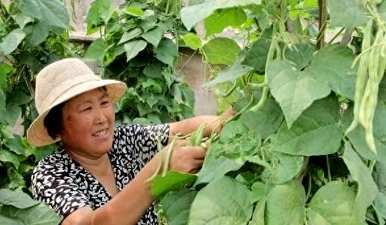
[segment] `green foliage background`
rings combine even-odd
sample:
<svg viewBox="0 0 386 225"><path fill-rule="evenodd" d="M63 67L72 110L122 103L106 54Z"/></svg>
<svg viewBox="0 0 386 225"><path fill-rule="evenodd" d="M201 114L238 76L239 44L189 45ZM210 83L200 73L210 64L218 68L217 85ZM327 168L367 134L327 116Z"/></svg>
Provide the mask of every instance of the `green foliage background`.
<svg viewBox="0 0 386 225"><path fill-rule="evenodd" d="M159 199L161 210L167 224L211 225L304 225L342 225L386 224L386 150L385 146L386 110L385 81L381 82L373 125L377 155L368 148L361 125L345 136L345 132L351 121L357 69L353 64L355 57L360 53L365 23L371 18L364 3L375 4L383 25L386 21L386 0L318 0L207 0L191 1L181 9L181 2L165 0L143 1L129 1L123 8L117 9L107 0L97 0L92 5L87 18L87 32L99 32L101 37L85 49L83 45L75 45L68 42L66 13L60 0L18 0L8 8L1 4L0 25L0 103L1 119L0 184L4 188L28 190L28 177L35 162L53 149L38 150L28 145L24 138L10 134L5 127L14 123L20 113L26 126L36 114L31 106L34 74L44 65L61 57L79 55L98 61L103 76L124 80L131 86L117 108L118 120L126 122L136 117L136 121L160 122L180 119L190 115L190 93L177 77L175 66L179 48L186 47L200 53L212 72L212 78L205 86L216 89L221 110L231 105L239 112L236 118L227 123L219 137L211 143L202 169L196 176L174 173L153 185L153 191ZM21 212L27 214L41 206L24 198L19 205L15 193L3 189L0 194L8 198L0 198L0 221L22 220ZM193 29L201 21L204 35ZM54 219L45 224L55 224ZM168 100L177 95L176 101Z"/></svg>

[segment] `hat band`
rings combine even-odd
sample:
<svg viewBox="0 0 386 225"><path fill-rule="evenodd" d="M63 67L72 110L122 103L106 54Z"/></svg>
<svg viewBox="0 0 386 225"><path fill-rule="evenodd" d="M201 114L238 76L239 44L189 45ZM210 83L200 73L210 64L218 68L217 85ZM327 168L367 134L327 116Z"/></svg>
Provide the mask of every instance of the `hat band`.
<svg viewBox="0 0 386 225"><path fill-rule="evenodd" d="M97 76L94 75L92 80L89 75L85 76L81 76L70 79L63 82L58 86L57 87L52 89L49 93L42 101L41 107L37 107L40 114L47 110L53 103L71 89L81 84L93 81L100 81L101 79ZM68 87L64 89L63 88L63 87Z"/></svg>

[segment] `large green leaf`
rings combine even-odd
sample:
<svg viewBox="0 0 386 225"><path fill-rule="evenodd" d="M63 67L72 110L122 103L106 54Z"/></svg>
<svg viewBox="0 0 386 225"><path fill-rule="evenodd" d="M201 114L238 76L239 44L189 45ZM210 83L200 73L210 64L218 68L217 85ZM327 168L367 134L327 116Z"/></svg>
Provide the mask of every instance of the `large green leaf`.
<svg viewBox="0 0 386 225"><path fill-rule="evenodd" d="M386 194L379 192L374 202L374 206L378 211L384 220L386 220Z"/></svg>
<svg viewBox="0 0 386 225"><path fill-rule="evenodd" d="M222 32L225 28L230 26L233 27L237 27L241 25L246 21L247 17L243 9L241 8L230 8L226 9L220 10L215 11L212 15L205 19L205 23L204 21L206 33L205 35L208 36L213 35L213 34Z"/></svg>
<svg viewBox="0 0 386 225"><path fill-rule="evenodd" d="M107 43L102 38L98 38L100 39L95 40L88 48L86 52L84 57L89 59L93 59L98 61L103 62L104 56L105 56L105 52L108 47Z"/></svg>
<svg viewBox="0 0 386 225"><path fill-rule="evenodd" d="M163 36L165 30L163 26L157 26L157 27L153 29L146 32L147 33L142 34L142 38L143 38L148 42L152 44L153 46L157 48Z"/></svg>
<svg viewBox="0 0 386 225"><path fill-rule="evenodd" d="M168 171L165 176L163 176L157 175L151 182L151 191L153 196L157 198L161 197L169 191L178 190L182 188L193 184L197 178L197 176L191 174L183 173L172 171Z"/></svg>
<svg viewBox="0 0 386 225"><path fill-rule="evenodd" d="M251 216L253 208L250 199L250 192L247 187L228 177L223 177L209 184L198 193L192 204L188 225L242 225L247 224Z"/></svg>
<svg viewBox="0 0 386 225"><path fill-rule="evenodd" d="M181 10L181 19L186 28L189 30L196 24L212 14L215 10L228 8L245 6L255 4L260 4L262 0L209 0L203 2L199 4L194 5L185 7Z"/></svg>
<svg viewBox="0 0 386 225"><path fill-rule="evenodd" d="M293 179L300 172L303 165L303 161L304 161L302 156L295 156L282 153L273 153L271 156L271 166L265 169L262 175L267 183L280 184L287 182Z"/></svg>
<svg viewBox="0 0 386 225"><path fill-rule="evenodd" d="M355 87L356 77L356 69L352 69L352 64L354 59L354 55L350 49L342 47L338 45L333 45L324 48L317 53L313 59L311 66L313 70L319 72L318 76L322 81L327 82L330 87L334 92L350 99L354 98Z"/></svg>
<svg viewBox="0 0 386 225"><path fill-rule="evenodd" d="M299 44L291 46L285 53L286 59L295 63L297 70L301 70L307 67L310 63L312 59L313 53L314 55L315 50L314 46L308 43L301 43L303 44Z"/></svg>
<svg viewBox="0 0 386 225"><path fill-rule="evenodd" d="M175 43L171 40L167 38L165 38L161 40L157 49L156 50L156 55L155 57L162 62L170 66L174 66L178 53L177 47Z"/></svg>
<svg viewBox="0 0 386 225"><path fill-rule="evenodd" d="M7 87L7 83L9 75L13 72L13 67L11 65L4 63L0 63L0 90L5 89ZM0 107L1 105L2 107L2 103L0 103ZM1 96L0 98L0 102L1 102ZM5 100L4 103L5 105Z"/></svg>
<svg viewBox="0 0 386 225"><path fill-rule="evenodd" d="M337 102L333 99L328 98L316 102L307 110L302 115L294 124L291 129L288 129L286 125L283 125L273 140L273 150L293 155L304 155L308 156L317 155L324 155L333 153L338 151L343 134L343 133L339 127L339 114L338 116L339 108Z"/></svg>
<svg viewBox="0 0 386 225"><path fill-rule="evenodd" d="M310 66L300 70L288 61L275 61L268 67L268 79L271 92L280 105L282 109L286 119L289 128L305 109L309 107L313 101L324 97L329 94L331 89L343 96L352 99L354 94L355 78L355 72L351 67L353 56L351 52L345 48L337 46L329 46L319 51L313 58Z"/></svg>
<svg viewBox="0 0 386 225"><path fill-rule="evenodd" d="M371 204L377 196L378 190L376 185L372 177L372 175L369 169L363 162L357 154L352 148L350 143L346 142L345 145L345 149L343 159L348 168L353 179L358 183L358 187L357 194L355 200L355 208L357 212L357 216L364 222L365 221L367 209Z"/></svg>
<svg viewBox="0 0 386 225"><path fill-rule="evenodd" d="M202 43L200 38L199 38L197 34L191 33L190 32L185 34L180 38L183 40L185 46L186 46L194 50L196 50L202 47Z"/></svg>
<svg viewBox="0 0 386 225"><path fill-rule="evenodd" d="M305 192L303 187L298 181L293 181L282 185L278 185L273 188L269 194L266 205L266 225L303 225L305 217L305 210L304 206L305 202Z"/></svg>
<svg viewBox="0 0 386 225"><path fill-rule="evenodd" d="M44 21L38 21L37 23L26 26L24 29L25 32L31 34L27 36L27 42L33 46L36 46L40 44L45 41L49 34L49 28L50 28L46 22Z"/></svg>
<svg viewBox="0 0 386 225"><path fill-rule="evenodd" d="M14 191L7 189L0 189L0 205L9 205L17 208L22 209L28 208L36 205L40 203L31 199L28 195L21 191Z"/></svg>
<svg viewBox="0 0 386 225"><path fill-rule="evenodd" d="M339 26L349 28L354 28L358 26L365 25L368 20L367 12L363 4L363 1L359 0L338 0L340 1L332 0L327 0L327 6L329 10L331 19L331 25L335 27L335 26Z"/></svg>
<svg viewBox="0 0 386 225"><path fill-rule="evenodd" d="M331 182L320 188L313 197L308 205L307 211L308 225L363 225L358 219L356 213L354 209L355 199L355 193L353 188L342 182L337 181Z"/></svg>
<svg viewBox="0 0 386 225"><path fill-rule="evenodd" d="M272 36L272 29L266 29L262 34L259 39L255 42L253 44L247 51L245 58L242 63L243 65L247 65L252 67L257 71L262 74L264 74L266 65L267 55L270 47Z"/></svg>
<svg viewBox="0 0 386 225"><path fill-rule="evenodd" d="M348 134L349 139L353 146L360 155L365 158L373 160L376 159L380 161L384 161L386 157L386 119L385 121L386 115L386 103L381 99L378 101L373 122L373 132L375 140L375 143L377 151L377 156L369 148L365 139L365 134L364 130L361 126L357 126L357 128ZM346 129L352 120L352 110L345 113L345 121Z"/></svg>
<svg viewBox="0 0 386 225"><path fill-rule="evenodd" d="M24 15L39 19L39 20L43 21L49 25L63 28L67 28L69 20L66 9L65 9L63 1L57 0L22 0L20 8Z"/></svg>
<svg viewBox="0 0 386 225"><path fill-rule="evenodd" d="M240 52L240 48L237 43L233 40L228 38L223 38L219 37L221 38L215 38L211 40L203 46L202 50L205 57L208 63L213 64L221 64L230 65L234 63L236 59Z"/></svg>
<svg viewBox="0 0 386 225"><path fill-rule="evenodd" d="M3 38L2 42L0 44L0 52L1 52L6 55L8 55L12 53L24 39L26 35L21 29L16 29L12 31L7 35L7 36Z"/></svg>
<svg viewBox="0 0 386 225"><path fill-rule="evenodd" d="M0 162L8 162L13 164L13 165L16 169L20 166L20 162L19 159L15 153L9 151L4 149L0 149Z"/></svg>
<svg viewBox="0 0 386 225"><path fill-rule="evenodd" d="M55 225L60 223L61 219L53 210L44 204L40 204L26 209L19 209L9 206L5 206L0 208L0 215L2 215L6 217L11 218L19 222L24 225Z"/></svg>
<svg viewBox="0 0 386 225"><path fill-rule="evenodd" d="M245 75L253 70L253 68L245 65L241 65L238 63L236 63L231 66L232 67L227 68L219 73L216 77L216 78L204 84L205 87L210 87L218 84L221 83L229 81L233 81Z"/></svg>
<svg viewBox="0 0 386 225"><path fill-rule="evenodd" d="M240 119L243 124L262 138L266 138L276 132L283 120L283 115L278 104L270 97L261 108L255 112L250 111L245 113L240 116Z"/></svg>
<svg viewBox="0 0 386 225"><path fill-rule="evenodd" d="M196 195L197 191L187 190L183 190L178 192L172 192L168 193L165 197L163 197L160 203L164 212L168 225L186 225L188 222L190 211L191 205Z"/></svg>
<svg viewBox="0 0 386 225"><path fill-rule="evenodd" d="M0 214L0 224L13 225L24 225L21 221L17 221L16 219L6 217Z"/></svg>
<svg viewBox="0 0 386 225"><path fill-rule="evenodd" d="M128 62L129 61L134 58L134 57L138 55L138 53L145 49L147 45L146 41L140 40L132 40L124 45L124 48L126 52L126 57Z"/></svg>
<svg viewBox="0 0 386 225"><path fill-rule="evenodd" d="M87 18L86 17L87 27L87 33L92 33L94 28L104 23L107 23L110 19L114 12L115 8L113 3L112 0L95 0L91 5L88 11Z"/></svg>
<svg viewBox="0 0 386 225"><path fill-rule="evenodd" d="M306 109L316 100L325 97L330 93L330 89L326 83L321 82L321 80L317 78L323 74L318 73L314 74L314 71L310 71L306 70L302 71L298 71L293 67L289 61L274 61L268 68L268 81L271 92L274 97L279 103L285 116L288 127L291 127L294 122L298 119L302 112Z"/></svg>
<svg viewBox="0 0 386 225"><path fill-rule="evenodd" d="M223 145L217 143L213 143L209 148L208 153L203 164L202 168L198 174L198 178L195 184L207 183L211 182L216 179L220 178L227 173L231 171L235 171L239 169L243 166L245 162L240 159L229 159L223 156L218 157L218 152L222 150Z"/></svg>
<svg viewBox="0 0 386 225"><path fill-rule="evenodd" d="M125 32L124 32L119 42L118 41L118 45L125 43L128 41L133 40L131 39L138 37L141 33L142 35L142 30L139 28L135 28L129 31Z"/></svg>

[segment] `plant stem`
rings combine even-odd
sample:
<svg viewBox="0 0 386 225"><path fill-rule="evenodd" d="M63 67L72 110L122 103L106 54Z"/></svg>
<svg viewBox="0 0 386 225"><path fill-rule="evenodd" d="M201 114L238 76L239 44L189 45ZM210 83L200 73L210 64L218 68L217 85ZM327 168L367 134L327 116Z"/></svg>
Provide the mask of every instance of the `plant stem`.
<svg viewBox="0 0 386 225"><path fill-rule="evenodd" d="M317 49L319 49L323 47L325 43L325 34L327 17L327 13L326 0L318 0L319 8L319 33L317 37Z"/></svg>
<svg viewBox="0 0 386 225"><path fill-rule="evenodd" d="M327 170L327 174L329 182L333 181L332 180L331 172L330 167L329 158L327 154L326 156L326 160Z"/></svg>
<svg viewBox="0 0 386 225"><path fill-rule="evenodd" d="M334 36L328 43L329 44L333 43L334 40L335 42L335 40L345 29L343 26Z"/></svg>

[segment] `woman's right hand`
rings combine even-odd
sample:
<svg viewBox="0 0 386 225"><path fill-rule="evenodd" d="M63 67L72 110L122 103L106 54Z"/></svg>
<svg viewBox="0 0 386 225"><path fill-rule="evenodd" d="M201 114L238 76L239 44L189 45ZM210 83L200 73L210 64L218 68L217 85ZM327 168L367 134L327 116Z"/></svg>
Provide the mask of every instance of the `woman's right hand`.
<svg viewBox="0 0 386 225"><path fill-rule="evenodd" d="M206 149L200 146L191 146L187 145L183 142L177 142L174 146L174 147L170 161L169 166L169 170L170 170L187 173L194 173L201 169L206 153ZM168 147L164 148L167 149ZM166 150L165 152L162 153L166 153Z"/></svg>

